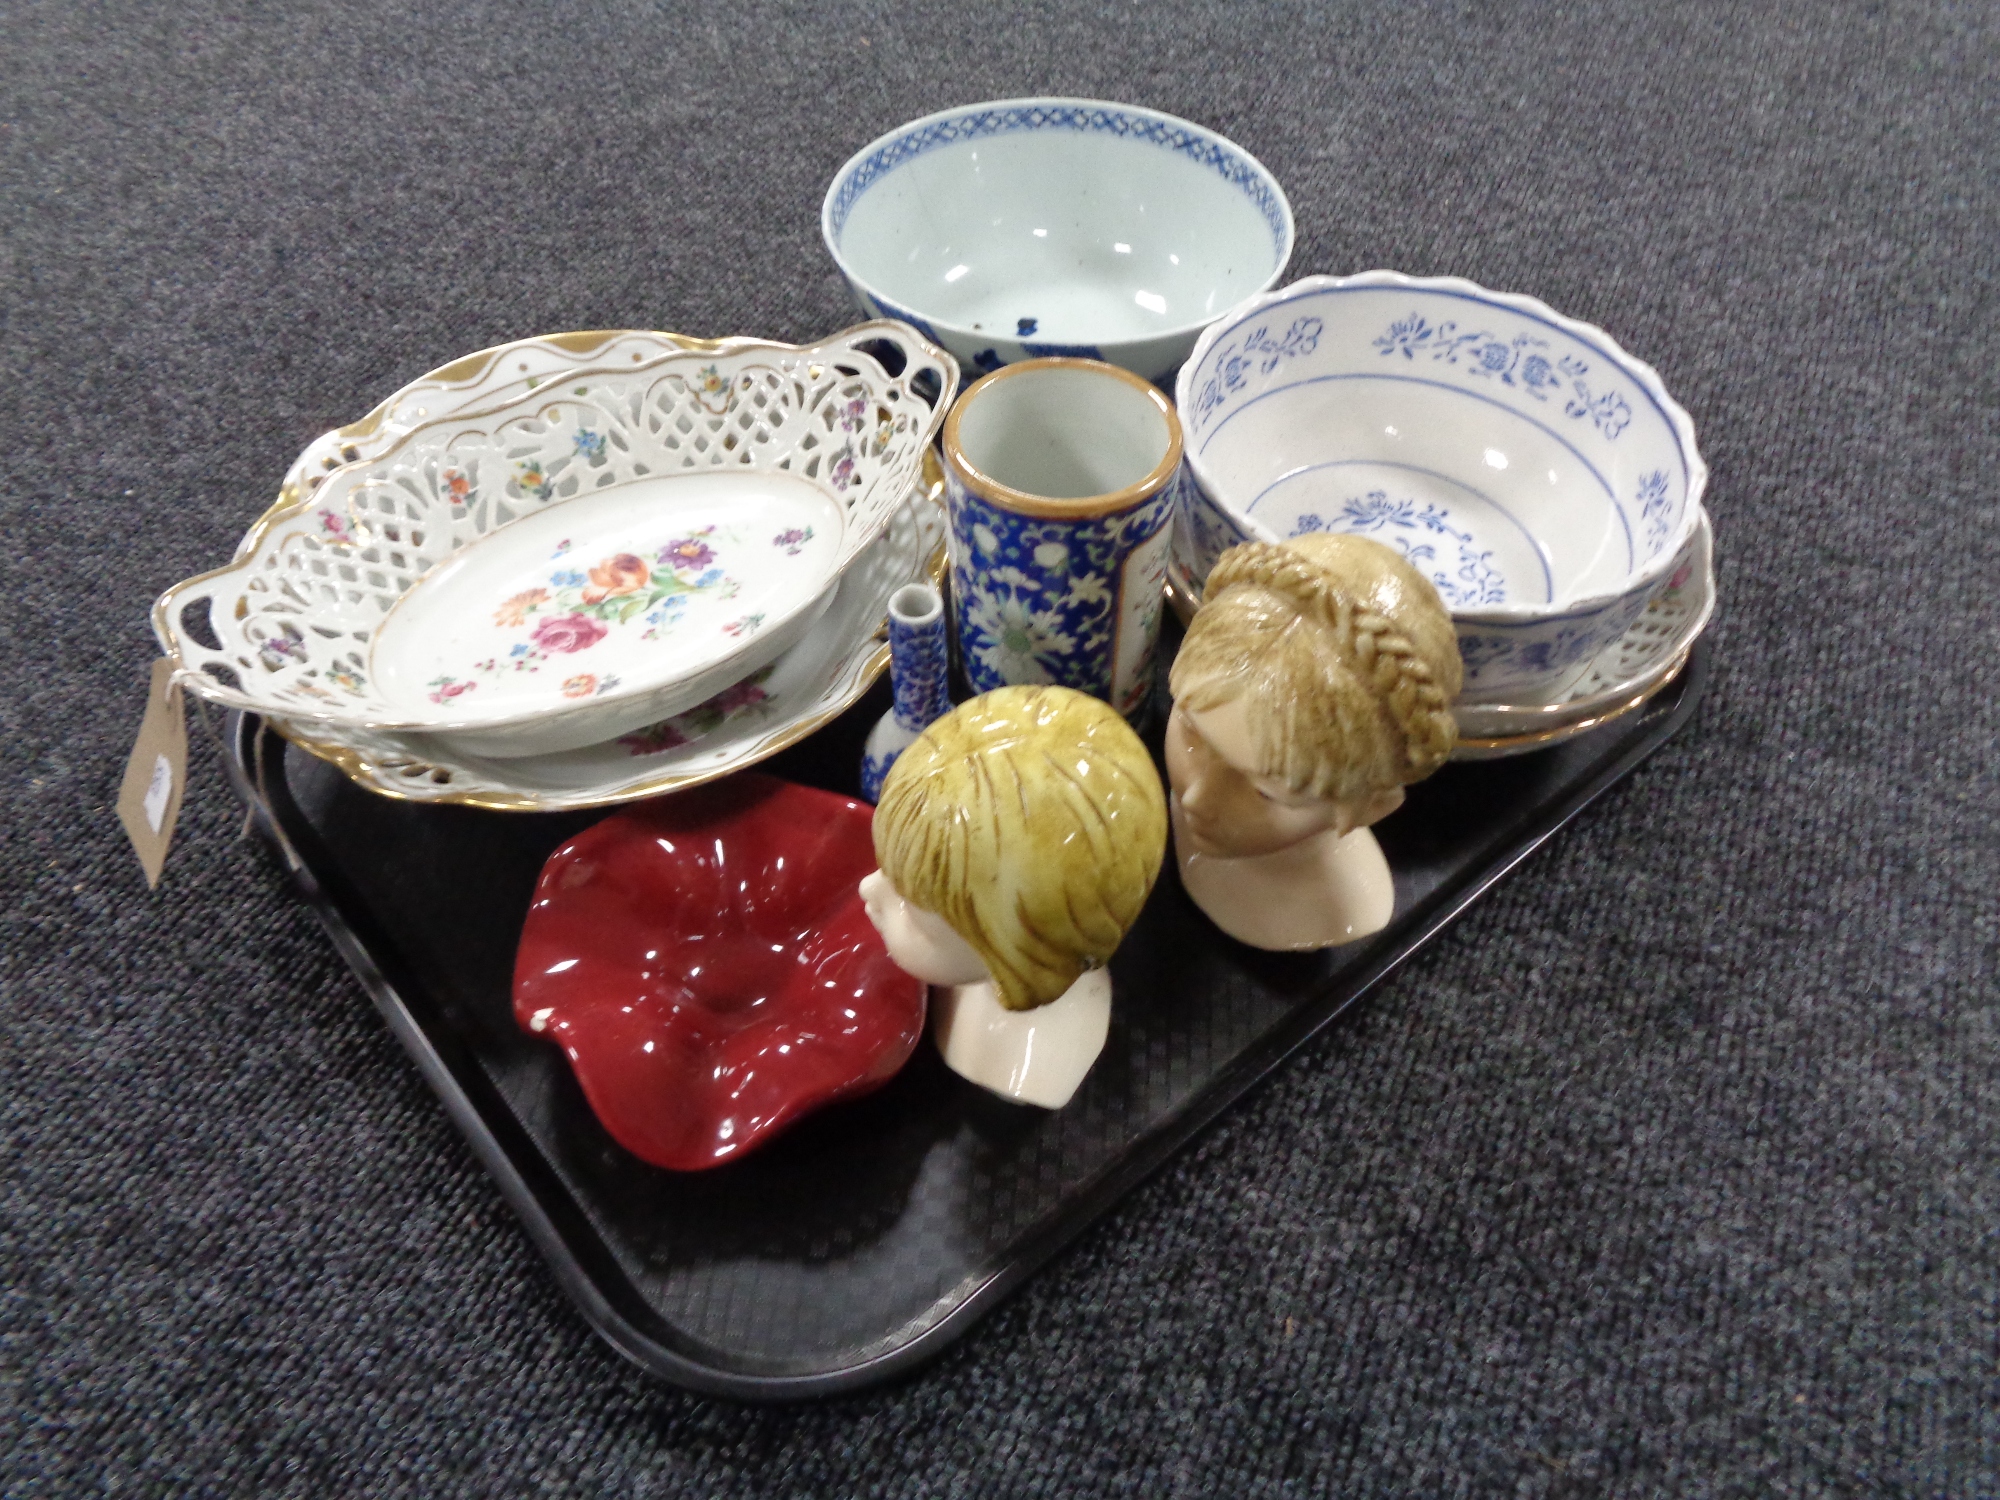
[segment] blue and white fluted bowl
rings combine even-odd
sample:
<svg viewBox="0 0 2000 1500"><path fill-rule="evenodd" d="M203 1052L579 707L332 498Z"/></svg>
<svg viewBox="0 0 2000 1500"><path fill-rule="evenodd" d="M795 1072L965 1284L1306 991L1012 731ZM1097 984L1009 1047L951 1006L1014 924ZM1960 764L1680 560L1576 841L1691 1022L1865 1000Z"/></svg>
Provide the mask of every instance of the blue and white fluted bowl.
<svg viewBox="0 0 2000 1500"><path fill-rule="evenodd" d="M1276 283L1291 255L1295 231L1289 201L1268 169L1232 141L1187 120L1135 106L1071 98L1028 98L961 106L910 122L870 143L845 164L830 184L821 213L824 241L863 308L910 322L979 374L1031 357L1068 356L1102 359L1162 384L1184 360L1204 327Z"/></svg>
<svg viewBox="0 0 2000 1500"><path fill-rule="evenodd" d="M1557 698L1605 646L1620 637L1666 584L1698 524L1707 476L1688 413L1668 396L1658 375L1596 327L1563 317L1533 298L1490 292L1468 281L1375 271L1351 277L1311 276L1253 303L1207 330L1180 374L1175 394L1187 440L1172 571L1194 598L1220 551L1247 539L1275 541L1319 530L1364 534L1395 546L1435 583L1456 624L1466 672L1463 702L1537 703Z"/></svg>

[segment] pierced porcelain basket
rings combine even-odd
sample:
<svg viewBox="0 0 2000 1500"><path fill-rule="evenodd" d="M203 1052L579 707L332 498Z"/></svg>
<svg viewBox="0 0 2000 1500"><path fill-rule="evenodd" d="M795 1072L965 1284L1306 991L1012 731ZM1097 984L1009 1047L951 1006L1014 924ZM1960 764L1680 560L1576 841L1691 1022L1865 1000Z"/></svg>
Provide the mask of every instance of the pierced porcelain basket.
<svg viewBox="0 0 2000 1500"><path fill-rule="evenodd" d="M813 625L846 566L877 537L912 485L958 385L955 362L902 323L865 323L812 348L746 340L568 373L482 412L418 424L383 452L329 473L311 495L267 513L230 566L177 584L155 603L153 627L189 687L216 702L296 722L433 733L465 751L503 757L576 749L673 714L771 661Z"/></svg>

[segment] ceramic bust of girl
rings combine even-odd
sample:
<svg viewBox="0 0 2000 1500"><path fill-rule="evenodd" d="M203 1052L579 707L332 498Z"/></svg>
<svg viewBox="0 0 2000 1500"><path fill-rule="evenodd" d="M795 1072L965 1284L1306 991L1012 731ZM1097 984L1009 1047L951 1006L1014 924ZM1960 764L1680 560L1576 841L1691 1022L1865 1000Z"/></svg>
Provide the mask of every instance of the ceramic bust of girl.
<svg viewBox="0 0 2000 1500"><path fill-rule="evenodd" d="M1166 735L1177 860L1188 894L1224 931L1256 947L1279 950L1311 950L1362 938L1387 924L1395 904L1391 873L1369 826L1401 806L1405 788L1443 764L1456 738L1451 705L1462 683L1462 669L1451 619L1432 585L1394 551L1365 537L1316 533L1279 544L1247 543L1219 558L1170 675L1174 706Z"/></svg>
<svg viewBox="0 0 2000 1500"><path fill-rule="evenodd" d="M1145 903L1165 856L1167 820L1164 791L1145 747L1108 704L1062 687L1007 687L976 697L933 724L898 757L884 784L872 827L879 870L861 883L866 906L893 959L911 974L943 989L933 994L933 1033L947 1064L970 1080L1011 1099L1055 1109L1068 1101L1105 1044L1112 997L1105 966Z"/></svg>

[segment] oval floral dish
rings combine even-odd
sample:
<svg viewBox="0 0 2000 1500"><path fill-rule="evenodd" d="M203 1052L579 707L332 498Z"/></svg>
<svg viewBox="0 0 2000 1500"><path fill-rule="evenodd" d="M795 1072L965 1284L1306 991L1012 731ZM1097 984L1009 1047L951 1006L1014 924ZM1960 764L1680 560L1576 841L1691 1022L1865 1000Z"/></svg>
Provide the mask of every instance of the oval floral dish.
<svg viewBox="0 0 2000 1500"><path fill-rule="evenodd" d="M898 590L913 582L942 582L945 523L941 502L942 476L927 462L927 480L900 508L882 537L842 574L825 615L791 650L690 709L600 743L544 756L498 758L452 753L433 737L271 720L280 733L377 793L401 800L454 803L504 811L546 811L602 806L700 785L766 760L837 717L865 692L887 665L891 648L881 640L888 600Z"/></svg>
<svg viewBox="0 0 2000 1500"><path fill-rule="evenodd" d="M420 424L378 457L334 470L312 494L268 514L234 564L169 589L154 607L155 631L192 688L229 706L300 722L433 733L461 750L500 756L547 753L594 743L685 709L778 655L807 629L841 570L876 537L908 491L957 384L952 360L901 325L878 322L809 349L740 339L719 350L676 351L624 370L578 371L488 411ZM205 600L217 648L196 637L188 607ZM901 357L894 376L871 354L887 344Z"/></svg>
<svg viewBox="0 0 2000 1500"><path fill-rule="evenodd" d="M402 713L423 714L425 702L439 706L446 721L478 723L543 709L553 700L603 699L629 680L661 679L661 657L670 652L672 692L663 692L662 712L674 712L784 651L824 611L841 554L844 516L837 501L816 486L786 476L726 472L636 480L521 519L439 564L393 606L376 631L371 656L381 696ZM565 721L508 735L505 748L532 754L546 738L581 732Z"/></svg>

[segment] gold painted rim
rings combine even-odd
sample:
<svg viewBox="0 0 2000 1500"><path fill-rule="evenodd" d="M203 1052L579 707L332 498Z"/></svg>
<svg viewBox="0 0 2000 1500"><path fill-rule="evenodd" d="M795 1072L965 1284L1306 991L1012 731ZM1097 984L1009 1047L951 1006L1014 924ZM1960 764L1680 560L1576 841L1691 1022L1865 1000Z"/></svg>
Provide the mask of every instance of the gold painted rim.
<svg viewBox="0 0 2000 1500"><path fill-rule="evenodd" d="M418 386L433 385L443 388L469 385L484 377L498 360L526 346L540 343L586 359L617 339L630 336L657 337L675 344L683 351L714 352L722 348L727 339L702 339L663 330L612 329L571 331L512 340L460 357L409 382L357 421L334 430L343 438L371 437L393 407Z"/></svg>
<svg viewBox="0 0 2000 1500"><path fill-rule="evenodd" d="M707 339L668 330L636 329L583 330L524 337L468 354L406 383L359 420L332 430L337 437L349 439L373 436L394 406L415 394L419 387L434 386L442 391L469 386L486 377L499 360L532 345L549 345L585 360L621 338L659 338L675 347L653 358L666 358L678 353L715 354L748 345L789 352L803 352L896 320L876 317L841 330L814 344L793 344L742 334ZM293 507L305 508L316 491L293 493L294 485L283 485L275 501L253 522L238 549L238 557L253 549L269 523ZM426 418L415 426L425 426L434 421L490 415L499 405L456 413L454 418ZM949 352L912 330L924 346L956 365ZM548 378L566 380L591 371L584 367Z"/></svg>
<svg viewBox="0 0 2000 1500"><path fill-rule="evenodd" d="M537 346L551 347L586 361L615 341L626 338L651 338L665 341L681 352L711 353L722 348L729 339L703 339L664 330L612 329L575 331L532 336L489 347L461 357L405 384L357 421L324 433L347 444L375 435L395 405L431 390L443 395L478 384L503 359ZM274 509L308 500L316 488L303 490L289 477L280 489ZM350 446L342 448L339 463L327 463L320 479L349 463L362 461Z"/></svg>
<svg viewBox="0 0 2000 1500"><path fill-rule="evenodd" d="M1575 722L1512 736L1476 738L1462 737L1455 740L1456 747L1487 752L1521 752L1561 742L1607 724L1638 709L1677 678L1685 666L1693 645L1692 641L1671 658L1658 677L1631 696L1605 712Z"/></svg>
<svg viewBox="0 0 2000 1500"><path fill-rule="evenodd" d="M1045 357L1009 364L980 378L962 391L945 419L941 440L947 460L967 485L985 499L1008 510L1040 518L1075 520L1119 512L1154 497L1171 481L1182 460L1185 439L1171 401L1151 383L1131 372L1101 361L1072 357ZM1170 441L1159 463L1143 478L1114 492L1061 501L1017 490L982 472L965 457L958 438L961 415L977 393L998 382L1030 371L1071 368L1114 377L1145 393L1166 421Z"/></svg>
<svg viewBox="0 0 2000 1500"><path fill-rule="evenodd" d="M882 642L864 666L852 696L757 743L744 758L722 767L662 775L644 782L601 793L539 795L480 790L415 796L396 783L406 779L422 780L425 772L409 773L374 763L352 747L317 741L284 720L266 720L285 739L334 766L369 791L400 801L453 804L497 811L565 811L613 805L697 786L746 769L792 746L846 711L872 686L889 664L890 647ZM408 768L425 767L431 772L449 769L411 760Z"/></svg>
<svg viewBox="0 0 2000 1500"><path fill-rule="evenodd" d="M485 376L497 361L533 344L550 345L585 359L618 339L628 337L657 337L675 346L677 352L714 353L733 339L704 339L663 330L617 329L571 331L512 340L463 356L405 383L358 421L331 430L342 439L372 437L393 407L410 396L421 386L434 385L442 389L472 385ZM189 585L210 581L229 573L242 558L254 550L275 523L309 507L314 491L301 492L288 480L270 505L251 523L230 562L181 582L166 593L177 593ZM167 594L162 594L153 611L155 633L166 643L161 630ZM179 660L177 652L166 651L180 673L191 672Z"/></svg>

